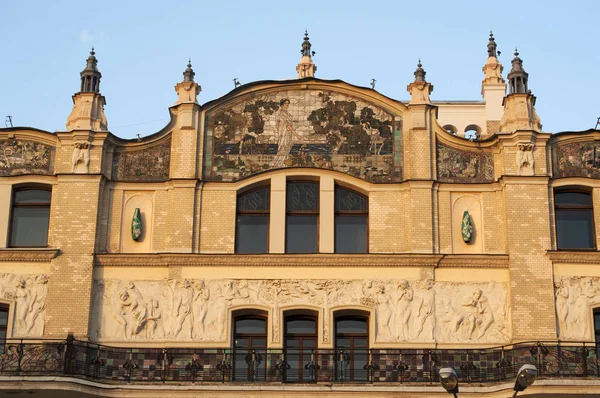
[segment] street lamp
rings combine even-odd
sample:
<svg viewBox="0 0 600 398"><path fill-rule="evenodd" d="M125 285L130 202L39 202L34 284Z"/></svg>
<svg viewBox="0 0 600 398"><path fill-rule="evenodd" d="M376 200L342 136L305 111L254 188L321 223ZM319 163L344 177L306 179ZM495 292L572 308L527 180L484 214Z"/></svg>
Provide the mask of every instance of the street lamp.
<svg viewBox="0 0 600 398"><path fill-rule="evenodd" d="M454 396L456 398L458 397L457 393L459 392L458 383L458 379L456 373L454 369L449 367L450 368L443 368L439 370L440 381L442 386L448 393L452 393Z"/></svg>
<svg viewBox="0 0 600 398"><path fill-rule="evenodd" d="M534 365L530 364L525 364L520 368L515 382L513 398L517 396L518 392L522 391L531 385L532 385L537 375L537 369Z"/></svg>

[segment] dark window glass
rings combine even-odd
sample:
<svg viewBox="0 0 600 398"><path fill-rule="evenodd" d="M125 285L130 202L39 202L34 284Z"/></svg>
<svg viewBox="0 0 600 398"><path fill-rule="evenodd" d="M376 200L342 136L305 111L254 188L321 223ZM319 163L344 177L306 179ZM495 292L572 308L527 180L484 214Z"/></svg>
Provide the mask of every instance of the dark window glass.
<svg viewBox="0 0 600 398"><path fill-rule="evenodd" d="M43 247L47 245L50 210L51 191L40 189L33 189L23 188L15 191L13 198L13 204L11 220L10 246L15 247Z"/></svg>
<svg viewBox="0 0 600 398"><path fill-rule="evenodd" d="M366 381L368 375L365 369L368 359L368 319L360 316L344 316L336 318L335 327L335 346L343 358L343 361L336 361L337 372L335 377L340 377L339 375L344 374L347 379L358 381Z"/></svg>
<svg viewBox="0 0 600 398"><path fill-rule="evenodd" d="M5 352L4 351L4 347L6 338L7 330L8 317L9 307L6 305L0 305L0 354Z"/></svg>
<svg viewBox="0 0 600 398"><path fill-rule="evenodd" d="M597 351L596 353L597 357L600 355L600 308L596 308L593 313L594 317L594 321L595 339Z"/></svg>
<svg viewBox="0 0 600 398"><path fill-rule="evenodd" d="M248 319L241 319L237 320L235 326L236 330L236 334L266 334L266 319L260 319L250 318Z"/></svg>
<svg viewBox="0 0 600 398"><path fill-rule="evenodd" d="M269 199L269 188L262 188L239 195L237 199L236 238L236 245L235 249L236 253L268 253L269 218L269 210L270 206Z"/></svg>
<svg viewBox="0 0 600 398"><path fill-rule="evenodd" d="M291 334L316 334L316 321L312 319L294 319L286 322L286 333Z"/></svg>
<svg viewBox="0 0 600 398"><path fill-rule="evenodd" d="M559 249L592 249L595 247L592 199L590 193L582 192L559 192L555 194L555 211L556 223L557 243Z"/></svg>
<svg viewBox="0 0 600 398"><path fill-rule="evenodd" d="M368 204L367 197L353 191L337 186L335 189L335 253L367 253L368 249Z"/></svg>
<svg viewBox="0 0 600 398"><path fill-rule="evenodd" d="M317 346L317 338L316 317L305 315L294 316L286 317L285 324L285 340L284 349L285 359L289 367L285 375L285 381L303 381L308 382L316 381L316 378L305 367L310 361L315 359L315 354L314 350Z"/></svg>
<svg viewBox="0 0 600 398"><path fill-rule="evenodd" d="M336 325L336 334L368 334L368 323L366 319L360 318L343 318L337 320Z"/></svg>
<svg viewBox="0 0 600 398"><path fill-rule="evenodd" d="M319 184L314 182L289 182L287 185L286 198L286 253L314 253L318 252L318 226L319 204Z"/></svg>

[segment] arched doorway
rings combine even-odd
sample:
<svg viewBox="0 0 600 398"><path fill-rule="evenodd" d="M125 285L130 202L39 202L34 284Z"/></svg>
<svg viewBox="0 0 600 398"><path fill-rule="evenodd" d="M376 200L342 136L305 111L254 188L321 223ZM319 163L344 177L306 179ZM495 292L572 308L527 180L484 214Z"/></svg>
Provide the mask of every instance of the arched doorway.
<svg viewBox="0 0 600 398"><path fill-rule="evenodd" d="M252 311L244 310L233 313L233 380L240 381L260 381L265 379L266 365L267 329L267 322L268 318L266 312L262 311Z"/></svg>
<svg viewBox="0 0 600 398"><path fill-rule="evenodd" d="M317 332L318 316L316 311L289 311L285 313L284 346L284 352L286 361L290 368L286 372L286 376L285 381L293 382L304 381L316 381L304 367L314 356L314 351L317 347Z"/></svg>
<svg viewBox="0 0 600 398"><path fill-rule="evenodd" d="M336 380L367 381L367 372L364 368L368 361L369 341L369 319L368 314L361 311L340 311L335 314L335 318Z"/></svg>

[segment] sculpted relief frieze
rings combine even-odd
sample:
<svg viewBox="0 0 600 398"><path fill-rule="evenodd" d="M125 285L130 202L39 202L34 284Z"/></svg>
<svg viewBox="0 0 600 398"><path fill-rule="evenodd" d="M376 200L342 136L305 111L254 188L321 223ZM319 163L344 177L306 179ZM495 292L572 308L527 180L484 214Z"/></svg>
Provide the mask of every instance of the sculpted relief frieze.
<svg viewBox="0 0 600 398"><path fill-rule="evenodd" d="M116 151L113 156L112 173L112 179L120 181L165 181L169 176L171 141L168 140L154 146L134 151Z"/></svg>
<svg viewBox="0 0 600 398"><path fill-rule="evenodd" d="M476 151L469 151L456 149L438 142L436 146L437 154L437 172L438 180L446 182L465 183L471 183L492 182L494 179L494 165L493 156L490 152Z"/></svg>
<svg viewBox="0 0 600 398"><path fill-rule="evenodd" d="M43 336L46 309L47 287L48 280L45 274L33 275L21 275L9 273L0 274L0 298L11 303L12 308L13 320L12 337L18 337Z"/></svg>
<svg viewBox="0 0 600 398"><path fill-rule="evenodd" d="M55 149L51 146L36 142L10 139L8 140L0 141L0 176L8 176L26 174L52 174L54 167L54 155Z"/></svg>
<svg viewBox="0 0 600 398"><path fill-rule="evenodd" d="M360 99L338 93L315 90L291 90L257 96L208 113L206 122L208 141L212 156L205 170L205 179L221 181L235 181L266 170L290 167L311 167L337 170L373 182L394 182L402 179L401 161L398 147L401 140L395 136L395 121L394 116L382 109Z"/></svg>
<svg viewBox="0 0 600 398"><path fill-rule="evenodd" d="M596 277L563 277L555 283L556 308L559 338L569 340L589 341L594 339L592 327L593 322L590 318L592 313L592 308L600 305L600 278Z"/></svg>
<svg viewBox="0 0 600 398"><path fill-rule="evenodd" d="M94 280L91 336L94 340L109 341L190 341L225 342L231 322L230 310L242 306L270 310L271 341L282 342L282 327L281 311L288 307L314 309L323 309L322 342L329 343L332 337L331 312L340 307L371 311L374 315L375 341L383 343L424 342L452 343L457 342L500 343L508 342L511 336L508 306L507 284L503 283L466 283L394 280L195 280L131 281L130 280Z"/></svg>
<svg viewBox="0 0 600 398"><path fill-rule="evenodd" d="M600 142L589 141L587 142L579 142L560 144L556 145L553 152L553 174L555 178L566 177L583 177L600 178Z"/></svg>

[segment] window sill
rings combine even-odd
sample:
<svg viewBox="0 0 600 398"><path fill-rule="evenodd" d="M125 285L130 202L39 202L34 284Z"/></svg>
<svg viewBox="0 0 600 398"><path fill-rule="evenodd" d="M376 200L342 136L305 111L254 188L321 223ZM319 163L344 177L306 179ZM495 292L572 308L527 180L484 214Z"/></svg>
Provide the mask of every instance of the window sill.
<svg viewBox="0 0 600 398"><path fill-rule="evenodd" d="M0 262L49 262L58 255L59 250L55 248L47 248L0 248Z"/></svg>
<svg viewBox="0 0 600 398"><path fill-rule="evenodd" d="M595 249L563 249L559 250L547 251L547 254L550 260L555 263L577 263L596 264L600 264L600 252Z"/></svg>

